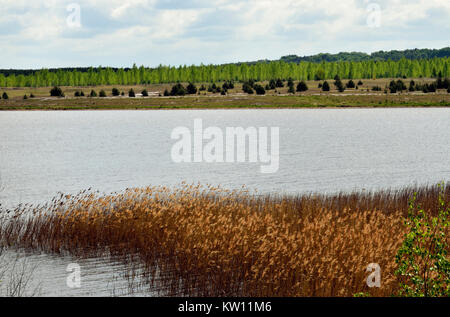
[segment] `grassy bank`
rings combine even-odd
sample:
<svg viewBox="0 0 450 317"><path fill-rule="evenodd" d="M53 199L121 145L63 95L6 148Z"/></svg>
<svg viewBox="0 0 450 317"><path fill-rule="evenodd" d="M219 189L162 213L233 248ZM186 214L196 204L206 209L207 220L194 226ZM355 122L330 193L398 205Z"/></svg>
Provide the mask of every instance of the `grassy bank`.
<svg viewBox="0 0 450 317"><path fill-rule="evenodd" d="M2 219L0 240L4 245L54 253L69 253L76 256L87 257L106 253L126 263L143 263L146 269L141 277L150 285L156 284L167 295L214 296L351 296L357 293L369 293L374 296L390 296L398 291L399 279L394 273L397 267L395 257L407 231L403 220L408 214L408 204L413 194L417 192L417 200L429 214L436 214L440 204L438 198L440 190L437 186L367 193L270 197L252 195L244 191L226 191L221 189L183 186L178 189L156 188L131 189L124 193L100 197L91 193L83 193L74 197L62 195L47 206L36 208L18 208L13 216ZM371 263L378 263L382 269L382 288L368 288L366 267ZM444 187L445 200L450 202L450 184ZM159 271L157 283L154 275Z"/></svg>
<svg viewBox="0 0 450 317"><path fill-rule="evenodd" d="M49 98L43 99L0 101L0 110L148 110L171 109L235 109L310 108L346 108L353 107L357 108L414 107L450 107L450 96L442 95L411 96L407 95L384 96L384 95L367 96L345 95L341 96L320 95L316 96L254 96L180 97L142 98L132 99L128 98L104 99L100 98L78 99L63 99Z"/></svg>
<svg viewBox="0 0 450 317"><path fill-rule="evenodd" d="M228 90L227 95L222 95L206 91L202 91L195 95L180 97L163 97L164 90L170 90L171 85L155 85L121 86L116 87L120 92L124 92L125 96L111 97L112 86L86 87L62 87L66 98L49 98L50 88L13 88L3 89L9 96L8 100L0 99L0 110L115 110L138 109L234 109L247 108L251 109L278 108L322 108L361 107L450 107L450 95L444 90L440 90L436 93L406 92L392 94L381 91L372 91L372 87L376 86L384 88L389 85L390 79L378 79L376 80L364 80L364 84L355 89L348 89L341 93L336 90L333 85L331 91L327 92L322 91L317 85L322 82L312 81L306 82L310 90L301 93L289 94L288 87L278 88L269 91L263 96L245 94L242 90L242 84L236 83L235 88ZM102 98L98 97L74 97L75 91L82 91L88 96L91 90L99 91L104 90L108 97ZM137 94L144 89L148 91L149 97L128 98L127 93L132 88ZM419 83L433 83L435 79L415 79ZM24 94L29 96L33 94L34 98L23 99ZM204 83L205 87L211 83ZM266 85L267 81L261 84Z"/></svg>

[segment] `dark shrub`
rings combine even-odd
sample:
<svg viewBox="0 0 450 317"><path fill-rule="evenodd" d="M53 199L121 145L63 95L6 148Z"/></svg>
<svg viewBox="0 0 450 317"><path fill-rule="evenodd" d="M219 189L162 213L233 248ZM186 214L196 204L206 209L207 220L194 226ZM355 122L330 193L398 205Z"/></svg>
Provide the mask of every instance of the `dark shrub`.
<svg viewBox="0 0 450 317"><path fill-rule="evenodd" d="M435 92L437 91L437 87L436 83L432 83L427 85L428 87L429 92Z"/></svg>
<svg viewBox="0 0 450 317"><path fill-rule="evenodd" d="M268 87L269 85L269 89L266 90L272 90L276 89L276 81L272 79L269 81Z"/></svg>
<svg viewBox="0 0 450 317"><path fill-rule="evenodd" d="M354 89L356 86L356 85L353 80L350 80L346 85L346 87L350 89Z"/></svg>
<svg viewBox="0 0 450 317"><path fill-rule="evenodd" d="M254 93L253 88L253 84L252 84L249 82L245 82L243 85L243 91L249 94L253 94Z"/></svg>
<svg viewBox="0 0 450 317"><path fill-rule="evenodd" d="M334 84L338 91L341 92L345 91L345 87L341 80L339 79L337 80L336 80Z"/></svg>
<svg viewBox="0 0 450 317"><path fill-rule="evenodd" d="M29 97L25 94L23 97L24 100L27 100L28 98Z"/></svg>
<svg viewBox="0 0 450 317"><path fill-rule="evenodd" d="M288 87L292 87L293 89L294 85L294 82L292 78L289 78L288 81L287 85Z"/></svg>
<svg viewBox="0 0 450 317"><path fill-rule="evenodd" d="M115 97L120 95L120 93L118 89L117 88L113 88L112 91L112 96L116 96Z"/></svg>
<svg viewBox="0 0 450 317"><path fill-rule="evenodd" d="M165 96L167 96L165 97L170 96L170 92L166 89L165 88L164 95Z"/></svg>
<svg viewBox="0 0 450 317"><path fill-rule="evenodd" d="M192 83L189 83L188 87L187 85L187 93L191 95L196 94L198 90L196 86Z"/></svg>
<svg viewBox="0 0 450 317"><path fill-rule="evenodd" d="M345 88L342 82L339 77L337 76L338 77L335 81L334 84L337 89L341 92L342 92L346 89Z"/></svg>
<svg viewBox="0 0 450 317"><path fill-rule="evenodd" d="M255 91L257 95L265 95L266 91L265 91L264 87L258 84L255 84L254 87Z"/></svg>
<svg viewBox="0 0 450 317"><path fill-rule="evenodd" d="M56 86L51 89L50 94L53 97L64 97L64 95L62 91L59 87Z"/></svg>
<svg viewBox="0 0 450 317"><path fill-rule="evenodd" d="M330 87L328 82L326 80L323 84L322 88L322 92L323 91L325 92L330 91Z"/></svg>
<svg viewBox="0 0 450 317"><path fill-rule="evenodd" d="M389 85L390 94L391 93L397 93L398 89L397 83L393 80L392 80Z"/></svg>
<svg viewBox="0 0 450 317"><path fill-rule="evenodd" d="M99 94L99 97L103 97L101 98L107 97L106 92L103 90L101 90Z"/></svg>
<svg viewBox="0 0 450 317"><path fill-rule="evenodd" d="M402 80L398 80L397 83L397 89L398 91L402 91L407 90L407 88L405 84Z"/></svg>
<svg viewBox="0 0 450 317"><path fill-rule="evenodd" d="M147 90L145 88L141 93L143 97L148 97L149 95Z"/></svg>
<svg viewBox="0 0 450 317"><path fill-rule="evenodd" d="M364 83L360 80L359 79L358 86L362 86L363 84Z"/></svg>
<svg viewBox="0 0 450 317"><path fill-rule="evenodd" d="M136 95L133 89L130 89L128 95L131 99L132 98L136 97Z"/></svg>
<svg viewBox="0 0 450 317"><path fill-rule="evenodd" d="M446 89L450 88L450 80L449 78L445 78L443 82L443 88Z"/></svg>
<svg viewBox="0 0 450 317"><path fill-rule="evenodd" d="M93 90L91 90L90 97L97 97L97 93Z"/></svg>
<svg viewBox="0 0 450 317"><path fill-rule="evenodd" d="M276 87L279 88L283 88L284 86L284 84L282 80L281 79L277 79L276 83Z"/></svg>
<svg viewBox="0 0 450 317"><path fill-rule="evenodd" d="M6 99L5 100L9 99L9 97L7 93L5 91L2 95L2 99Z"/></svg>
<svg viewBox="0 0 450 317"><path fill-rule="evenodd" d="M74 97L80 97L81 95L79 91L77 91L74 93Z"/></svg>
<svg viewBox="0 0 450 317"><path fill-rule="evenodd" d="M307 85L304 81L300 81L298 85L297 86L297 92L304 92L308 90L308 86Z"/></svg>
<svg viewBox="0 0 450 317"><path fill-rule="evenodd" d="M177 83L177 84L173 86L170 95L173 96L185 96L187 93L187 91L185 87L179 83Z"/></svg>

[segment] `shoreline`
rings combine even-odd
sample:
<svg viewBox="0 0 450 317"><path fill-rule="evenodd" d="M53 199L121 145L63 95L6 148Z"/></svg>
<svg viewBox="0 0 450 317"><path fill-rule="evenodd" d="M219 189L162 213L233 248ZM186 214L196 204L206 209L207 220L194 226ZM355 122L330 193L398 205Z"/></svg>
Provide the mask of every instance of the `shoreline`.
<svg viewBox="0 0 450 317"><path fill-rule="evenodd" d="M201 110L276 110L328 110L361 109L441 109L450 108L450 104L448 105L415 105L383 106L281 106L259 107L252 106L226 107L132 107L110 108L106 107L102 108L95 108L85 109L76 107L52 108L40 108L26 109L22 108L14 109L0 109L0 112L29 112L42 111L49 112L88 111L156 111L164 111L177 110L181 111L186 110L192 110L196 111Z"/></svg>
<svg viewBox="0 0 450 317"><path fill-rule="evenodd" d="M377 100L370 101L356 100L345 100L341 103L338 103L326 96L317 98L303 97L276 97L269 100L256 99L262 97L234 100L223 98L216 98L219 100L200 100L204 98L194 98L191 97L171 99L137 99L133 100L127 99L119 99L101 100L100 98L86 101L71 99L57 100L53 99L51 100L47 99L43 102L38 99L24 103L15 101L11 102L0 102L0 112L5 111L91 111L118 110L219 110L258 110L305 109L389 109L412 108L450 108L450 94L441 100L423 101L385 100L381 102ZM284 104L281 98L290 98ZM260 102L255 101L264 101L264 103Z"/></svg>
<svg viewBox="0 0 450 317"><path fill-rule="evenodd" d="M387 87L390 79L379 79L375 80L364 80L364 85L357 89L347 89L344 93L333 89L328 92L323 92L318 86L318 81L307 81L309 91L290 94L287 87L278 88L274 91L266 91L265 95L249 94L244 94L240 83L225 95L206 91L201 91L197 94L181 96L163 96L163 91L170 90L172 85L148 85L120 86L114 87L125 94L130 88L137 92L146 90L150 96L143 97L139 93L135 97L111 95L112 86L82 87L61 87L66 97L61 98L49 96L49 87L33 88L4 88L9 96L8 100L0 99L0 111L9 111L20 110L24 111L41 110L63 111L74 110L169 110L238 109L336 109L359 108L426 108L437 107L441 108L450 107L450 93L442 89L432 93L415 92L390 93L375 91L370 87ZM88 97L90 91L106 91L106 97ZM434 79L421 79L420 82L431 83ZM85 96L81 97L74 96L80 91L84 91ZM33 98L27 97L33 94Z"/></svg>

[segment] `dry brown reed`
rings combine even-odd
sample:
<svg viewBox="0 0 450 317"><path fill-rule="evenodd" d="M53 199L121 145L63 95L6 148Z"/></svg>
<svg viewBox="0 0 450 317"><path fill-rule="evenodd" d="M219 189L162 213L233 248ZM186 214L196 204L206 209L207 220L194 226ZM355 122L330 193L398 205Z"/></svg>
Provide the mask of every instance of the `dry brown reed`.
<svg viewBox="0 0 450 317"><path fill-rule="evenodd" d="M367 292L374 296L391 296L397 288L398 281L395 275L395 256L405 234L404 218L407 214L409 199L417 192L417 201L428 211L434 213L438 210L439 187L435 186L387 191L330 195L276 196L256 196L244 191L229 191L218 188L184 185L177 189L161 188L130 189L123 193L103 196L85 192L73 197L62 195L49 205L38 208L18 208L13 216L2 220L0 240L4 245L55 253L67 252L76 256L94 256L106 252L116 259L131 263L143 263L146 268L142 278L153 285L158 271L158 287L170 296L249 296L253 297L304 296L351 296L360 292ZM371 263L378 263L382 269L382 287L371 289L366 285L366 268ZM450 185L444 187L446 200L450 201Z"/></svg>

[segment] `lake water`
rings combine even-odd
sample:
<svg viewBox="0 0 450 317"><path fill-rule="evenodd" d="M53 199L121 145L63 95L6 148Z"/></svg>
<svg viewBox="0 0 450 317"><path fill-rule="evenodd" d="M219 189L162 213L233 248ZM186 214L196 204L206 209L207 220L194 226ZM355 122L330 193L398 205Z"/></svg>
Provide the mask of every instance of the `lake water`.
<svg viewBox="0 0 450 317"><path fill-rule="evenodd" d="M430 184L450 180L450 109L437 108L423 109L398 109L238 110L113 111L59 112L0 112L0 201L4 206L12 207L20 203L38 203L48 201L59 192L74 193L90 188L104 192L120 191L126 188L153 185L166 185L175 186L183 181L220 185L229 188L239 188L243 185L263 193L337 192L366 189L395 188L411 185ZM248 163L187 163L177 164L172 161L171 150L176 141L170 139L173 129L183 126L193 129L194 119L202 119L204 127L280 127L280 169L275 174L260 174L260 164ZM43 256L38 261L50 266L57 262ZM61 260L57 270L65 269L66 261ZM96 269L86 269L92 273Z"/></svg>
<svg viewBox="0 0 450 317"><path fill-rule="evenodd" d="M328 192L397 187L413 184L435 183L450 178L450 109L429 109L248 110L164 111L13 112L0 112L0 174L1 182L0 201L9 206L27 202L44 202L55 196L57 192L74 193L87 188L110 192L132 187L152 185L176 185L183 181L217 184L238 189L243 185L261 192ZM174 163L171 158L171 148L177 142L171 139L171 132L175 127L186 126L192 130L196 118L203 119L203 127L280 127L280 170L274 174L260 174L260 164L246 163Z"/></svg>

